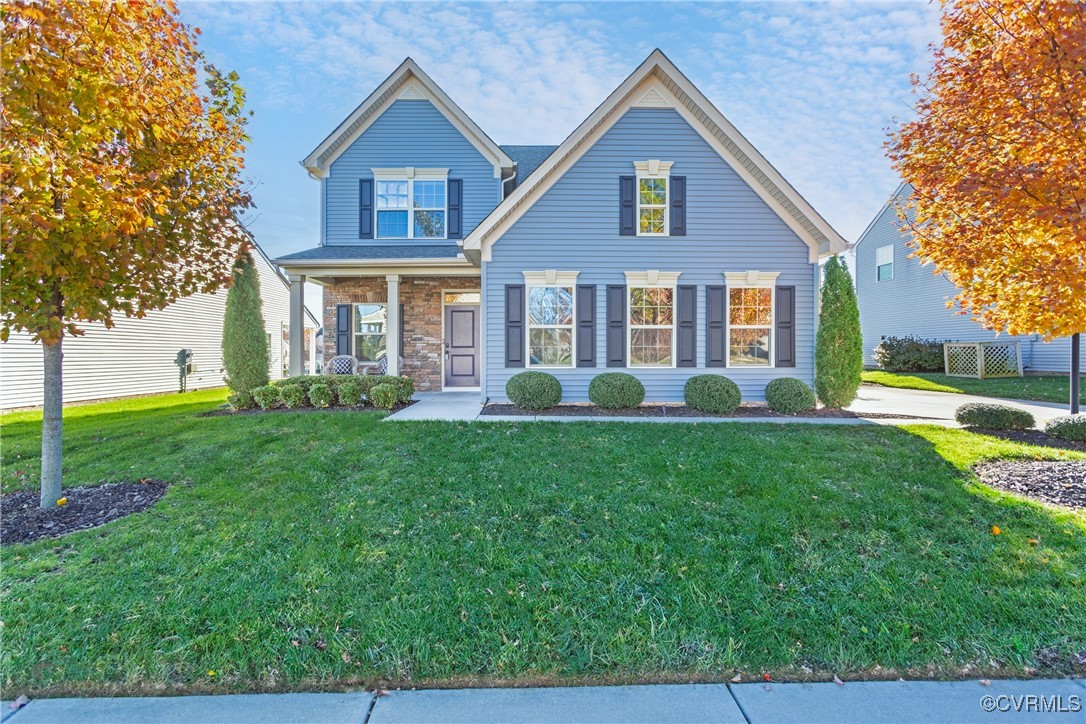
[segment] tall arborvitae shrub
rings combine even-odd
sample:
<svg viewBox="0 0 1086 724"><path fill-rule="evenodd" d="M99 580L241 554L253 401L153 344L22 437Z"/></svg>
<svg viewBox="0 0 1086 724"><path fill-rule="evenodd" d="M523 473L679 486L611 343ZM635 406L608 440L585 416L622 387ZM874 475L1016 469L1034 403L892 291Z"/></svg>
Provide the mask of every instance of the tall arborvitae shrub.
<svg viewBox="0 0 1086 724"><path fill-rule="evenodd" d="M246 250L236 261L233 272L233 283L228 292L223 333L223 359L227 377L226 381L232 393L230 402L236 407L251 407L253 403L252 391L269 383L269 348L262 313L258 272L251 254Z"/></svg>
<svg viewBox="0 0 1086 724"><path fill-rule="evenodd" d="M862 334L856 296L851 277L845 264L833 256L825 265L821 296L821 305L818 330L816 340L816 368L815 391L822 404L831 408L843 408L853 401L860 385L863 362Z"/></svg>

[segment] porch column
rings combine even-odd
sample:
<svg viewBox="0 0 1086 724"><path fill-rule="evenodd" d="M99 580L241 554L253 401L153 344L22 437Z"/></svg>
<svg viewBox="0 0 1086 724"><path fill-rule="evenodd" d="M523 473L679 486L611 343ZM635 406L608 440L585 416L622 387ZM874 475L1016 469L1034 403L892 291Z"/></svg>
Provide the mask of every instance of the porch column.
<svg viewBox="0 0 1086 724"><path fill-rule="evenodd" d="M291 376L304 375L304 363L305 359L304 344L305 329L304 320L304 293L305 275L287 275L290 283L289 334L289 372Z"/></svg>
<svg viewBox="0 0 1086 724"><path fill-rule="evenodd" d="M386 275L387 287L387 304L386 343L387 375L396 376L400 374L399 365L400 312L399 291L400 276L396 274Z"/></svg>

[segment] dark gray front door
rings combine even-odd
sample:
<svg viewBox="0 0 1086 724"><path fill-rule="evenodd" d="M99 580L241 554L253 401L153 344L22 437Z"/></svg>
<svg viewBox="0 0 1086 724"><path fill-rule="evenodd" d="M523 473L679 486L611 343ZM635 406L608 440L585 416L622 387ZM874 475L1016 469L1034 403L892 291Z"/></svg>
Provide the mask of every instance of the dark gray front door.
<svg viewBox="0 0 1086 724"><path fill-rule="evenodd" d="M451 305L445 307L445 387L476 387L480 385L480 373L479 306Z"/></svg>

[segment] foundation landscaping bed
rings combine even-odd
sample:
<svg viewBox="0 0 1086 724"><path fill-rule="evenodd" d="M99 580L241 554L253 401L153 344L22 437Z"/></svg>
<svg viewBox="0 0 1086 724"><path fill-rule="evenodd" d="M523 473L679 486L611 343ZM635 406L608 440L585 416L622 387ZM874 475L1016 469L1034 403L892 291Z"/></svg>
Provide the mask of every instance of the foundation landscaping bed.
<svg viewBox="0 0 1086 724"><path fill-rule="evenodd" d="M253 390L251 396L241 397L235 394L230 396L227 403L216 410L208 412L208 416L259 414L270 412L311 412L331 408L360 411L367 410L397 411L413 404L414 383L411 378L403 376L365 375L303 375L278 380Z"/></svg>
<svg viewBox="0 0 1086 724"><path fill-rule="evenodd" d="M174 693L458 685L750 680L766 674L777 680L1055 676L1086 673L1086 511L1043 505L981 482L972 467L993 460L1086 461L1084 452L1039 447L927 424L904 427L757 424L674 425L418 422L388 426L380 413L199 416L226 400L225 390L68 408L65 412L65 492L143 477L174 482L153 507L90 530L0 548L0 605L5 613L0 678L14 695ZM41 414L17 413L0 418L4 440L0 490L37 496Z"/></svg>

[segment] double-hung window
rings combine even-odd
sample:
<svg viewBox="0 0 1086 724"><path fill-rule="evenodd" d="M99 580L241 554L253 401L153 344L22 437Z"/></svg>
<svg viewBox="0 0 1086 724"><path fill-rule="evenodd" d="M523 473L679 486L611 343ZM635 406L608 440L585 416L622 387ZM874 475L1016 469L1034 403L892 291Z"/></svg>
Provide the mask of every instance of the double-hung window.
<svg viewBox="0 0 1086 724"><path fill-rule="evenodd" d="M378 169L374 169L377 223L375 235L379 238L446 239L447 193L447 169Z"/></svg>
<svg viewBox="0 0 1086 724"><path fill-rule="evenodd" d="M728 297L727 366L772 366L772 354L774 319L774 296L777 273L755 272L725 273Z"/></svg>
<svg viewBox="0 0 1086 724"><path fill-rule="evenodd" d="M574 311L575 299L574 288L577 272L557 272L552 270L543 272L524 272L527 290L528 367L572 367L574 363Z"/></svg>
<svg viewBox="0 0 1086 724"><path fill-rule="evenodd" d="M633 367L674 367L675 317L675 287L679 274L660 272L626 272L628 287L628 366Z"/></svg>
<svg viewBox="0 0 1086 724"><path fill-rule="evenodd" d="M637 236L663 236L668 234L669 180L669 172L673 162L653 161L635 162L637 189Z"/></svg>
<svg viewBox="0 0 1086 724"><path fill-rule="evenodd" d="M892 244L876 248L876 279L878 282L892 280L894 272L894 248Z"/></svg>
<svg viewBox="0 0 1086 724"><path fill-rule="evenodd" d="M387 303L370 303L368 304L355 304L353 311L354 321L353 325L354 345L354 355L362 363L378 362L386 354L387 326Z"/></svg>

